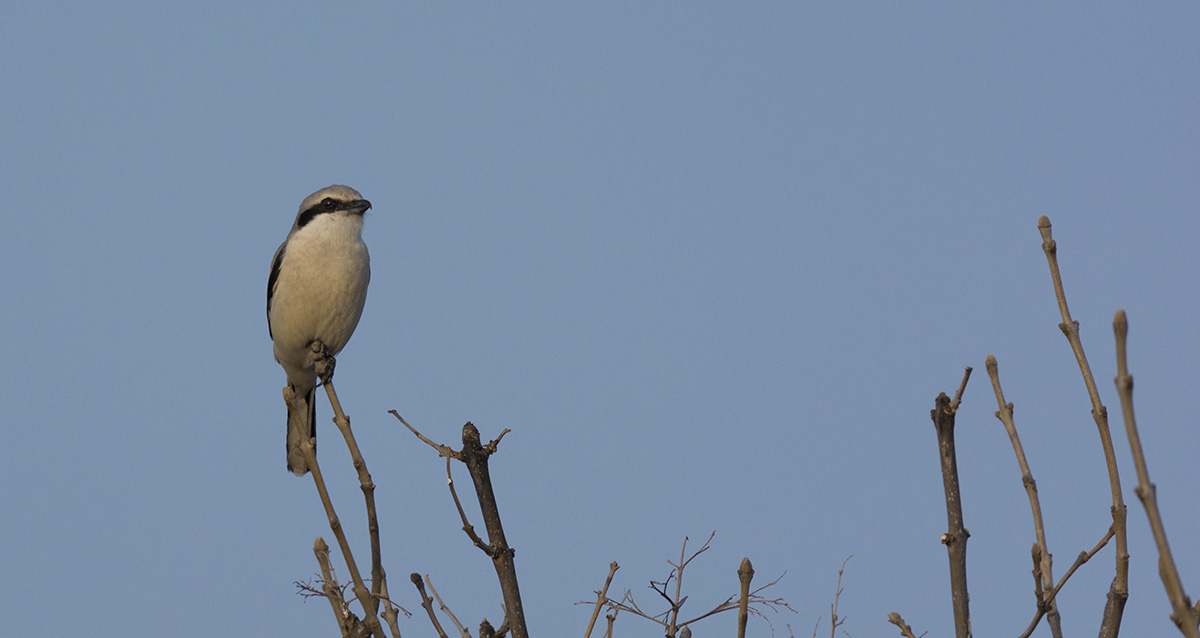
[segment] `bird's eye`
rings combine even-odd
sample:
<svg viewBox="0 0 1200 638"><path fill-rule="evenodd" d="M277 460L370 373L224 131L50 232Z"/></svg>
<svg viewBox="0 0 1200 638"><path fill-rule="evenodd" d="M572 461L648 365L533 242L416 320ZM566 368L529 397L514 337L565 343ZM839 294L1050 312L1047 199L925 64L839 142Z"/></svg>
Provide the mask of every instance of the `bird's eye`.
<svg viewBox="0 0 1200 638"><path fill-rule="evenodd" d="M335 206L335 201L331 198L326 198L322 200L321 204L324 208L329 209L333 209Z"/></svg>

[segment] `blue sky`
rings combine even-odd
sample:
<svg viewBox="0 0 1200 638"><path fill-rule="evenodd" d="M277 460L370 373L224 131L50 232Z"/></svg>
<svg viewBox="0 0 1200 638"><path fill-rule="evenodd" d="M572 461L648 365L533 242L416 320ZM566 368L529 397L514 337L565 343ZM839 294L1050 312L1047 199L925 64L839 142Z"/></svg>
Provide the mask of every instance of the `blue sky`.
<svg viewBox="0 0 1200 638"><path fill-rule="evenodd" d="M1030 508L982 364L994 353L1041 496L1058 577L1110 524L1107 478L1084 387L1064 337L1035 222L1044 213L1053 221L1070 302L1110 415L1130 514L1131 592L1124 626L1130 635L1174 634L1114 392L1113 311L1126 308L1142 438L1184 584L1200 596L1199 444L1192 399L1200 373L1200 288L1196 252L1200 223L1200 11L1192 4L1010 3L988 8L951 3L305 3L13 3L0 27L0 181L8 198L0 249L5 402L0 439L0 538L7 574L0 587L0 628L16 636L45 630L125 637L136 624L166 636L334 635L328 605L299 599L292 583L313 575L312 538L330 535L312 484L284 471L283 371L272 361L264 314L266 270L304 195L332 183L349 183L375 204L365 223L374 271L365 315L338 365L338 387L377 486L385 559L395 599L420 612L406 575L426 572L467 625L502 616L490 562L461 534L439 459L386 414L394 408L430 437L452 443L469 419L489 438L511 427L492 468L534 635L582 635L590 610L582 605L617 560L614 592L630 588L648 607L683 538L717 537L685 581L693 614L735 592L738 561L749 555L762 582L788 572L776 590L800 613L773 616L775 635L824 633L838 567L850 555L839 609L855 637L899 634L885 619L893 610L930 636L952 632L940 474L930 410L939 391L954 392L965 366L976 367L957 421L974 626L979 635L1020 634L1033 614ZM1068 634L1095 633L1114 566L1111 546L1079 571L1058 599ZM319 404L321 460L360 557L368 555L358 487L325 405ZM661 635L648 622L620 618L621 635ZM417 616L401 623L406 636L431 633ZM734 616L708 621L711 631L730 631Z"/></svg>

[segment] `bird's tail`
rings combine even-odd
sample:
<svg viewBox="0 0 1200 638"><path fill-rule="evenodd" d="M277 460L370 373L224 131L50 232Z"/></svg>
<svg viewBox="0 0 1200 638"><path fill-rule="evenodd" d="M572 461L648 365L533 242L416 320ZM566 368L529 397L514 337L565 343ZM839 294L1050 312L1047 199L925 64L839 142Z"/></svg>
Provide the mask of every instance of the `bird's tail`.
<svg viewBox="0 0 1200 638"><path fill-rule="evenodd" d="M315 436L315 410L314 389L310 389L304 397L296 397L294 403L299 412L300 427L297 428L291 415L292 405L289 406L286 446L287 454L287 468L297 476L303 476L309 472L309 468L301 447L303 437L311 438L314 454L316 445Z"/></svg>

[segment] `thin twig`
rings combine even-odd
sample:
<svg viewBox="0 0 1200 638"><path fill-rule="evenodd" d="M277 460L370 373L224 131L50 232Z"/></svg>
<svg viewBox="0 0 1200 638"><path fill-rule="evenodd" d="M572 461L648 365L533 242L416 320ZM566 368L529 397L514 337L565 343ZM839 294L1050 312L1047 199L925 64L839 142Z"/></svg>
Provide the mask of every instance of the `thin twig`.
<svg viewBox="0 0 1200 638"><path fill-rule="evenodd" d="M797 613L782 598L768 599L762 596L761 592L776 585L782 578L782 576L769 583L750 592L749 598L750 604L748 612L770 622L766 615L755 607L760 606L777 612L781 608ZM686 627L715 614L739 608L734 596L730 597L709 611L680 623L680 627Z"/></svg>
<svg viewBox="0 0 1200 638"><path fill-rule="evenodd" d="M586 630L584 638L589 638L598 617L605 604L608 600L606 594L611 583L615 573L619 568L618 563L614 561L610 563L610 569L602 589L597 592L597 598L594 610Z"/></svg>
<svg viewBox="0 0 1200 638"><path fill-rule="evenodd" d="M846 572L846 564L855 556L852 554L847 556L845 561L841 561L841 567L838 571L838 586L834 589L833 596L833 603L829 607L829 638L834 638L838 632L838 627L846 624L846 618L838 619L838 603L841 599L841 574ZM815 627L812 633L816 633Z"/></svg>
<svg viewBox="0 0 1200 638"><path fill-rule="evenodd" d="M410 580L418 590L421 598L421 606L425 609L430 620L438 634L439 638L448 638L433 610L433 602L430 596L426 593L424 584L420 574L415 572L410 575Z"/></svg>
<svg viewBox="0 0 1200 638"><path fill-rule="evenodd" d="M1114 536L1114 532L1111 526L1106 534L1092 550L1087 552L1081 552L1072 565L1052 590L1046 594L1045 601L1039 605L1037 613L1027 628L1019 638L1029 638L1041 619L1047 612L1061 588L1080 566L1087 562L1107 544Z"/></svg>
<svg viewBox="0 0 1200 638"><path fill-rule="evenodd" d="M843 590L841 584L842 577L844 572L845 566L853 555L846 558L839 570L834 600L831 606L831 638L835 638L836 630L838 626L844 624L845 619L839 619L838 612L838 606L841 594Z"/></svg>
<svg viewBox="0 0 1200 638"><path fill-rule="evenodd" d="M301 452L305 457L316 487L326 512L329 524L337 540L353 582L355 594L364 610L366 622L376 637L383 635L370 592L366 587L353 558L351 550L330 498L316 457L311 438L302 436L300 440ZM285 401L290 405L295 397L290 387L285 386L283 391ZM292 425L300 431L299 412L294 409L290 411L290 418L296 420Z"/></svg>
<svg viewBox="0 0 1200 638"><path fill-rule="evenodd" d="M440 609L449 617L458 630L462 638L470 638L469 631L461 624L457 618L441 598L439 593L433 585L430 576L426 574L425 582L428 587L437 601Z"/></svg>
<svg viewBox="0 0 1200 638"><path fill-rule="evenodd" d="M956 413L960 404L966 387L972 372L973 368L968 365L965 369L964 375L952 401L951 402L949 408L952 413Z"/></svg>
<svg viewBox="0 0 1200 638"><path fill-rule="evenodd" d="M673 569L664 582L651 581L650 586L668 605L667 610L654 615L641 609L630 591L626 590L620 600L613 600L604 595L605 604L614 614L609 617L609 632L616 612L625 611L655 623L662 627L666 636L680 635L693 624L716 614L741 608L741 596L734 594L713 608L695 617L683 621L679 621L679 612L688 598L677 588L674 597L668 594L667 589L673 578L678 585L680 573L696 558L706 551L715 535L714 531L701 548L689 556L686 549L688 540L685 536L679 562L667 561ZM783 575L771 582L747 592L747 613L761 617L773 626L769 618L764 615L761 609L770 609L776 612L783 609L796 613L782 598L766 599L761 593L775 586L782 579ZM584 601L576 604L595 605L597 601ZM744 567L749 567L751 575L753 570L748 561L744 561ZM743 570L739 569L739 575L743 575Z"/></svg>
<svg viewBox="0 0 1200 638"><path fill-rule="evenodd" d="M1039 559L1035 565L1035 590L1039 607L1044 603L1043 592L1052 588L1054 581L1052 573L1052 556L1048 548L1036 482L1033 477L1017 432L1013 415L1013 404L1005 400L998 373L998 363L994 355L988 354L986 361L986 367L993 386L999 408L995 415L1002 422L1008 433L1016 456L1030 503L1035 530ZM1052 602L1047 613L1047 617L1053 638L1062 638L1061 624L1057 606Z"/></svg>
<svg viewBox="0 0 1200 638"><path fill-rule="evenodd" d="M1124 310L1118 310L1114 319L1114 329L1116 340L1118 374L1115 380L1122 407L1125 425L1138 476L1138 485L1135 492L1144 505L1159 553L1159 572L1174 611L1172 619L1187 638L1200 638L1200 631L1197 626L1200 619L1184 589L1169 546L1165 529L1156 499L1156 486L1151 482L1136 423L1133 406L1133 378L1128 372L1127 347L1128 321Z"/></svg>
<svg viewBox="0 0 1200 638"><path fill-rule="evenodd" d="M1066 337L1075 355L1092 404L1092 415L1099 433L1108 471L1112 498L1112 514L1116 548L1116 572L1109 591L1099 634L1100 638L1115 638L1119 633L1125 604L1128 598L1128 578L1129 556L1127 546L1126 509L1123 499L1118 466L1109 427L1106 408L1102 403L1079 336L1079 322L1072 319L1067 303L1057 258L1057 245L1052 237L1051 224L1047 216L1043 215L1039 218L1038 225L1043 241L1042 246L1048 262L1062 321L1059 326Z"/></svg>
<svg viewBox="0 0 1200 638"><path fill-rule="evenodd" d="M461 529L467 534L472 543L485 553L492 557L492 548L479 537L470 523L457 493L451 470L451 459L462 461L464 457L460 452L442 444L437 443L427 438L410 424L394 410L388 411L394 416L416 436L422 441L439 452L439 456L446 457L446 469L447 485L462 523Z"/></svg>
<svg viewBox="0 0 1200 638"><path fill-rule="evenodd" d="M614 603L610 598L609 608L627 611L639 616L656 622L664 627L666 623L658 618L657 615L651 615L642 611L636 602L629 590L625 590L622 600ZM659 614L665 617L665 614Z"/></svg>
<svg viewBox="0 0 1200 638"><path fill-rule="evenodd" d="M389 413L393 415L415 435L423 442L437 450L440 456L444 456L452 458L460 458L458 453L448 446L434 442L422 434L411 425L395 410L389 410Z"/></svg>
<svg viewBox="0 0 1200 638"><path fill-rule="evenodd" d="M344 611L345 603L341 595L341 590L330 563L329 548L324 539L318 536L314 543L314 553L321 569L322 579L322 591L331 604L333 611L338 619L341 634L344 638L348 635L349 629Z"/></svg>
<svg viewBox="0 0 1200 638"><path fill-rule="evenodd" d="M447 484L453 501L460 516L462 524L461 528L468 536L473 543L486 554L492 556L491 549L476 533L473 526L469 521L457 493L451 470L451 457L446 457L446 468Z"/></svg>
<svg viewBox="0 0 1200 638"><path fill-rule="evenodd" d="M676 584L674 599L668 598L664 590L660 592L667 599L671 606L667 628L667 634L673 636L677 630L681 626L678 622L678 613L687 597L681 597L683 574L685 568L691 561L709 549L710 544L715 535L715 531L713 531L700 549L685 559L688 538L686 535L681 547L680 560L678 564L669 563L675 568L674 573Z"/></svg>
<svg viewBox="0 0 1200 638"><path fill-rule="evenodd" d="M391 600L385 574L382 582L381 593L382 599L385 603L385 609L381 614L388 625L394 638L399 638L400 634L398 623L398 611L402 611L407 617L412 615L408 611L393 604Z"/></svg>
<svg viewBox="0 0 1200 638"><path fill-rule="evenodd" d="M631 593L627 589L621 601L608 601L609 610L628 612L656 623L665 629L668 625L667 618L674 607L668 598L669 610L656 614L651 614L644 611L639 607ZM770 620L756 607L761 607L777 611L782 608L797 614L782 598L766 599L761 593L778 584L782 576L750 592L750 600L749 613L762 618L770 624ZM689 626L711 616L738 608L737 595L729 597L712 609L692 618L678 623L679 628ZM662 595L663 591L655 588L656 592ZM684 596L680 606L688 599Z"/></svg>

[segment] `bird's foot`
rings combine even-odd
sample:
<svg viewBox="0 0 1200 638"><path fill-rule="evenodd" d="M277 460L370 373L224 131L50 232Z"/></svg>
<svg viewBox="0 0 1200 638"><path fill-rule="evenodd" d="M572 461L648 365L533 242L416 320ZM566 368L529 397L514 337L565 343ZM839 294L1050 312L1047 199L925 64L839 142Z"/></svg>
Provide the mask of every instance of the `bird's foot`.
<svg viewBox="0 0 1200 638"><path fill-rule="evenodd" d="M334 371L336 360L334 356L328 352L326 345L321 340L314 340L309 345L310 352L308 356L307 363L316 373L323 383L329 382L332 378Z"/></svg>

